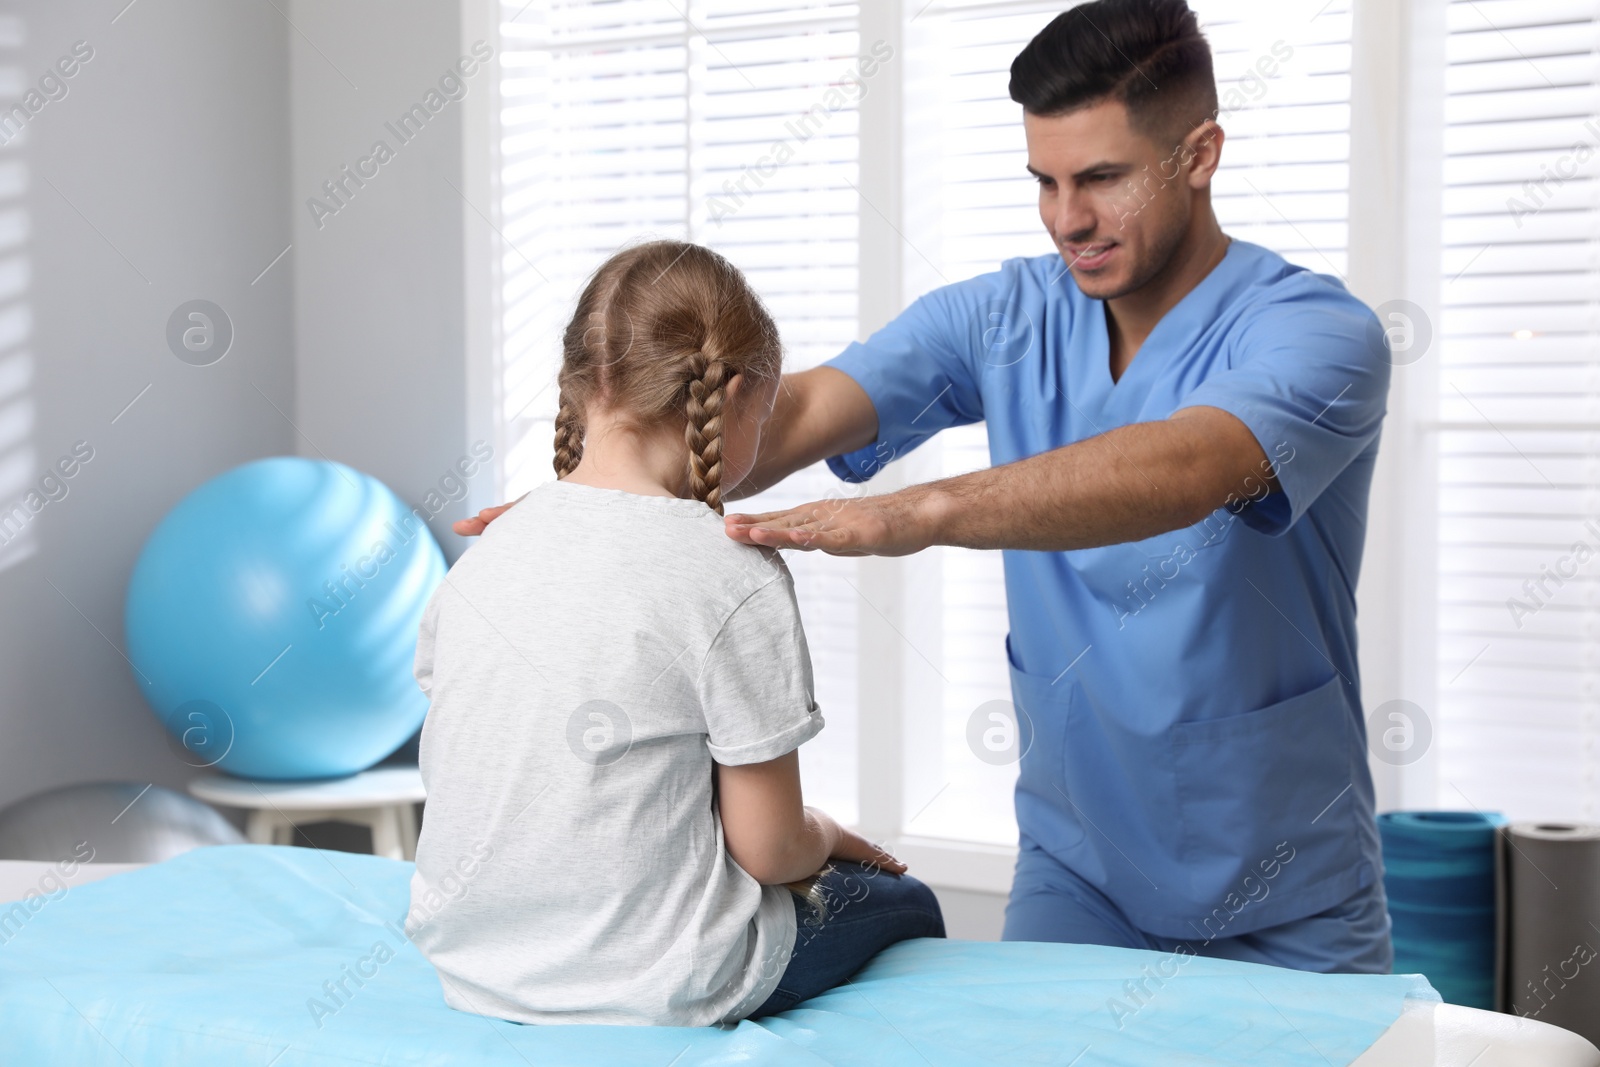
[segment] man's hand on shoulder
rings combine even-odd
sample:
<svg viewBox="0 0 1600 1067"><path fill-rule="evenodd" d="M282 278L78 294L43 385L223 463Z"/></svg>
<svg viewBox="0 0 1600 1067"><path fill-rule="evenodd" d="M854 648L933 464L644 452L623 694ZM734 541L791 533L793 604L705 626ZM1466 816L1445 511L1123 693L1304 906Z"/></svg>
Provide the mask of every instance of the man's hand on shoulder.
<svg viewBox="0 0 1600 1067"><path fill-rule="evenodd" d="M941 502L936 485L920 485L887 494L817 501L786 510L759 514L729 514L724 517L727 535L742 543L782 548L819 550L836 555L860 556L864 555L899 556L918 552L938 542L936 533Z"/></svg>
<svg viewBox="0 0 1600 1067"><path fill-rule="evenodd" d="M475 516L454 522L452 528L459 536L477 536L482 534L489 524L522 499L520 496L517 500L500 505L483 509Z"/></svg>

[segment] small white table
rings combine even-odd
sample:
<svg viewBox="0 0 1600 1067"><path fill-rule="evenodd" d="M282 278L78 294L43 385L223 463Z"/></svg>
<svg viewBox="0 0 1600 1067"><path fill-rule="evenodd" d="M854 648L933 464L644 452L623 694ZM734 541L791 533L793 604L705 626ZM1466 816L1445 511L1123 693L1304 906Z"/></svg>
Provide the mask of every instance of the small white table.
<svg viewBox="0 0 1600 1067"><path fill-rule="evenodd" d="M305 781L267 781L217 775L191 780L187 789L194 797L212 804L248 809L246 836L252 843L292 845L295 826L324 821L340 821L370 827L374 854L394 859L414 860L418 833L414 804L423 801L426 795L417 765L376 767L346 778Z"/></svg>

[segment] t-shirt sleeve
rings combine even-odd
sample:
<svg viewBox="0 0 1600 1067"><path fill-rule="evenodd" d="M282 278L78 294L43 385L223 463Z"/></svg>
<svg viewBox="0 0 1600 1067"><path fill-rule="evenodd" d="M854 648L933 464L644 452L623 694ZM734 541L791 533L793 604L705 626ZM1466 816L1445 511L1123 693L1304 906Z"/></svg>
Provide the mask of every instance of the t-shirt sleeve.
<svg viewBox="0 0 1600 1067"><path fill-rule="evenodd" d="M726 765L752 764L774 759L796 748L823 728L824 721L814 697L812 665L791 580L786 570L753 592L732 612L713 639L701 667L698 683L711 755L716 762Z"/></svg>
<svg viewBox="0 0 1600 1067"><path fill-rule="evenodd" d="M870 397L878 418L878 439L856 451L827 459L828 466L840 480L856 483L865 481L942 429L982 420L979 356L974 347L987 334L1003 338L1008 327L1005 303L987 297L994 284L986 277L943 287L923 296L863 342L854 342L826 364L852 376Z"/></svg>
<svg viewBox="0 0 1600 1067"><path fill-rule="evenodd" d="M1374 313L1349 293L1329 290L1327 282L1313 277L1293 296L1273 304L1244 321L1232 366L1187 393L1179 407L1209 406L1232 413L1250 429L1272 465L1281 490L1246 505L1238 515L1248 526L1272 536L1286 532L1349 465L1377 439L1386 407L1391 365L1384 334Z"/></svg>

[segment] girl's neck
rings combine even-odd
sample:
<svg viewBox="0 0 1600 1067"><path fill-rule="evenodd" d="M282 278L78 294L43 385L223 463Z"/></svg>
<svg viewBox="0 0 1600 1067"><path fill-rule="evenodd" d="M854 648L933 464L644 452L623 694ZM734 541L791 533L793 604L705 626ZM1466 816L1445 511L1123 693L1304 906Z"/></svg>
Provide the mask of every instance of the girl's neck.
<svg viewBox="0 0 1600 1067"><path fill-rule="evenodd" d="M640 495L691 498L686 456L687 448L681 435L664 431L645 433L637 428L601 418L594 421L587 430L581 461L563 480L600 488L616 489Z"/></svg>

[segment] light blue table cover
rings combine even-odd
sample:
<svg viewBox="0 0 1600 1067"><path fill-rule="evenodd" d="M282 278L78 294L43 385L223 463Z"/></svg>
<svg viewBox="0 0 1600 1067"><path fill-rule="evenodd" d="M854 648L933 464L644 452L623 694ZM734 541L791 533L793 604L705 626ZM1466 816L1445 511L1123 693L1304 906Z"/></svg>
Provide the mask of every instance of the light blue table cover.
<svg viewBox="0 0 1600 1067"><path fill-rule="evenodd" d="M1181 1064L1344 1065L1364 1051L1400 1014L1404 997L1438 999L1422 976L1322 976L1248 964L1189 958L1174 976L1132 998L1127 984L1177 966L1159 953L1087 946L919 940L889 948L848 984L775 1017L729 1029L527 1026L450 1010L427 960L396 932L407 908L411 864L369 856L278 846L238 845L203 848L150 867L11 904L0 904L0 1062L7 1065L289 1067L337 1064L609 1065L776 1064L1108 1064L1144 1067ZM381 941L393 952L332 1015L323 983L341 977Z"/></svg>

